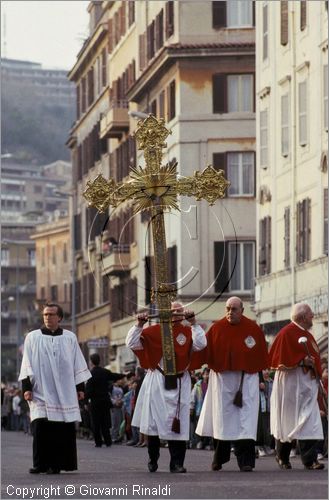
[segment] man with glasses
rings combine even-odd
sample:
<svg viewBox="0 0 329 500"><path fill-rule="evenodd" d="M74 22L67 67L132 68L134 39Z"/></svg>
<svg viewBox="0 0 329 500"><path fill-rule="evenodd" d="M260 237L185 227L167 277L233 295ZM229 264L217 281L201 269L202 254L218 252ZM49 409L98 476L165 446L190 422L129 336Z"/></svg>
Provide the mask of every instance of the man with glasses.
<svg viewBox="0 0 329 500"><path fill-rule="evenodd" d="M255 446L259 408L259 372L268 367L268 354L263 332L257 324L243 315L244 308L241 299L237 297L231 297L226 303L226 313L225 317L214 323L206 334L207 340L206 356L201 360L209 365L210 371L207 391L196 430L196 434L203 436L213 436L215 449L211 470L218 471L222 469L222 465L230 460L231 445L234 444L234 450L240 470L244 472L252 471L255 466Z"/></svg>
<svg viewBox="0 0 329 500"><path fill-rule="evenodd" d="M77 460L75 422L81 420L79 401L84 399L84 382L91 377L85 360L80 349L76 336L73 332L60 328L60 322L63 317L63 310L57 303L47 303L43 310L43 326L27 334L24 344L24 351L19 379L22 383L23 398L29 403L33 437L33 466L28 472L35 474L43 473L58 474L62 470L70 471L77 469Z"/></svg>

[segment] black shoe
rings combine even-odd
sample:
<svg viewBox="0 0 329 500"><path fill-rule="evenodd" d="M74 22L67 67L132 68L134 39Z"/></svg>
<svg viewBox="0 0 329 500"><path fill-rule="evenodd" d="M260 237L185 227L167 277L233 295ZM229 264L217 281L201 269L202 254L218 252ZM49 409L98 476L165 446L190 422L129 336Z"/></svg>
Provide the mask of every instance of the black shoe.
<svg viewBox="0 0 329 500"><path fill-rule="evenodd" d="M325 467L325 465L316 461L313 463L308 465L304 465L304 468L310 470L323 470Z"/></svg>
<svg viewBox="0 0 329 500"><path fill-rule="evenodd" d="M286 470L292 469L291 463L289 461L287 462L283 462L283 460L278 458L278 456L275 456L275 458L278 464L281 469Z"/></svg>
<svg viewBox="0 0 329 500"><path fill-rule="evenodd" d="M222 469L222 465L217 464L213 463L211 466L211 469L214 471L218 471Z"/></svg>
<svg viewBox="0 0 329 500"><path fill-rule="evenodd" d="M174 467L170 468L170 472L173 473L186 473L186 471L187 473L186 468L182 467L184 466L175 465Z"/></svg>
<svg viewBox="0 0 329 500"><path fill-rule="evenodd" d="M44 473L47 471L45 470L44 470L39 467L34 467L29 469L29 473L33 474L37 474Z"/></svg>
<svg viewBox="0 0 329 500"><path fill-rule="evenodd" d="M249 465L245 465L245 466L240 467L240 471L247 472L251 472L253 469L253 467Z"/></svg>
<svg viewBox="0 0 329 500"><path fill-rule="evenodd" d="M158 466L157 462L154 462L150 461L149 460L148 465L149 472L156 472L158 468Z"/></svg>
<svg viewBox="0 0 329 500"><path fill-rule="evenodd" d="M60 473L60 469L56 468L49 468L46 473L49 474L58 474Z"/></svg>

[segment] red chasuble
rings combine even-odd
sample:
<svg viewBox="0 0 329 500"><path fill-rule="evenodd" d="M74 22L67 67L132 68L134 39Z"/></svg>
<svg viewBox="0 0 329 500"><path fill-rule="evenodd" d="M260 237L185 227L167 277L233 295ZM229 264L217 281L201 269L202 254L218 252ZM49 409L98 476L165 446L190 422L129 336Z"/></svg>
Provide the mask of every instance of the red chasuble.
<svg viewBox="0 0 329 500"><path fill-rule="evenodd" d="M202 351L193 353L191 365L190 369L197 369L203 364L208 364L209 368L217 372L228 371L244 371L248 373L255 373L269 367L268 354L264 335L261 329L254 321L242 316L241 321L235 325L230 324L226 318L221 319L212 325L206 335L207 339L207 347Z"/></svg>
<svg viewBox="0 0 329 500"><path fill-rule="evenodd" d="M141 336L141 342L143 346L144 350L135 350L133 351L138 358L142 367L145 369L156 369L163 355L162 351L161 332L160 325L158 324L144 329ZM192 347L192 335L190 327L178 323L173 325L173 331L174 345L176 360L176 369L178 373L188 368L190 361L190 355Z"/></svg>
<svg viewBox="0 0 329 500"><path fill-rule="evenodd" d="M307 345L310 353L315 359L316 368L319 374L321 374L321 364L318 346L312 334L302 329L292 322L291 322L279 331L270 349L269 355L270 357L270 368L275 369L285 368L288 369L295 368L303 360L307 354L304 345L298 343L298 339L305 336L308 340Z"/></svg>

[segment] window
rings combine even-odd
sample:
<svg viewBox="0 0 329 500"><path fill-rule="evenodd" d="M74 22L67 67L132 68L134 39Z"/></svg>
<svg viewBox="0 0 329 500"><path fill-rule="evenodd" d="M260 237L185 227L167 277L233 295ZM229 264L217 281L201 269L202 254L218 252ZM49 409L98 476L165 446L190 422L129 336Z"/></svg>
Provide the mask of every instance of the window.
<svg viewBox="0 0 329 500"><path fill-rule="evenodd" d="M9 249L7 248L2 248L1 251L1 265L4 266L9 266Z"/></svg>
<svg viewBox="0 0 329 500"><path fill-rule="evenodd" d="M45 267L45 249L43 246L41 249L41 267Z"/></svg>
<svg viewBox="0 0 329 500"><path fill-rule="evenodd" d="M66 263L67 263L67 244L68 243L64 242L63 247L63 262Z"/></svg>
<svg viewBox="0 0 329 500"><path fill-rule="evenodd" d="M54 245L52 245L52 262L55 266L56 264L56 246Z"/></svg>
<svg viewBox="0 0 329 500"><path fill-rule="evenodd" d="M260 112L260 167L263 168L267 168L268 166L268 114L267 109Z"/></svg>
<svg viewBox="0 0 329 500"><path fill-rule="evenodd" d="M228 101L228 112L237 112L235 111L249 112L253 111L253 75L249 74L242 75L227 75Z"/></svg>
<svg viewBox="0 0 329 500"><path fill-rule="evenodd" d="M57 302L58 300L58 289L57 285L54 285L50 287L51 295L51 301Z"/></svg>
<svg viewBox="0 0 329 500"><path fill-rule="evenodd" d="M271 218L272 217L268 216L260 220L259 229L259 263L258 261L259 269L259 275L262 276L271 273Z"/></svg>
<svg viewBox="0 0 329 500"><path fill-rule="evenodd" d="M254 242L229 242L229 267L233 272L229 287L230 292L241 291L249 291L253 289L254 267Z"/></svg>
<svg viewBox="0 0 329 500"><path fill-rule="evenodd" d="M38 185L34 185L34 193L42 193L42 186Z"/></svg>
<svg viewBox="0 0 329 500"><path fill-rule="evenodd" d="M284 211L284 266L287 270L290 266L290 207L286 207Z"/></svg>
<svg viewBox="0 0 329 500"><path fill-rule="evenodd" d="M324 229L323 227L324 233L323 250L324 254L328 255L328 188L324 188L324 201L323 205L324 209L324 214L323 218L324 222Z"/></svg>
<svg viewBox="0 0 329 500"><path fill-rule="evenodd" d="M327 132L328 128L328 65L325 65L323 69L323 86L324 106L324 127Z"/></svg>
<svg viewBox="0 0 329 500"><path fill-rule="evenodd" d="M227 177L231 184L228 189L228 196L234 197L235 196L254 196L254 152L233 152L231 153L227 153Z"/></svg>
<svg viewBox="0 0 329 500"><path fill-rule="evenodd" d="M168 121L172 120L176 115L175 104L175 93L176 95L175 86L175 80L173 80L170 84L168 90Z"/></svg>
<svg viewBox="0 0 329 500"><path fill-rule="evenodd" d="M242 112L254 112L254 75L252 74L229 75L225 74L215 74L213 77L213 113Z"/></svg>
<svg viewBox="0 0 329 500"><path fill-rule="evenodd" d="M286 0L281 0L280 4L281 10L281 45L287 45L288 43L289 38L288 21L288 1Z"/></svg>
<svg viewBox="0 0 329 500"><path fill-rule="evenodd" d="M230 0L226 2L227 14L227 27L251 27L253 24L253 8L252 1L248 0Z"/></svg>
<svg viewBox="0 0 329 500"><path fill-rule="evenodd" d="M214 288L216 293L244 291L250 291L253 287L253 281L255 273L255 241L243 241L241 242L231 241L220 242L214 242L214 267L215 281Z"/></svg>
<svg viewBox="0 0 329 500"><path fill-rule="evenodd" d="M307 143L307 82L306 80L298 84L299 96L298 94L299 106L299 144L304 147Z"/></svg>
<svg viewBox="0 0 329 500"><path fill-rule="evenodd" d="M165 118L165 93L166 92L162 91L159 96L159 118Z"/></svg>
<svg viewBox="0 0 329 500"><path fill-rule="evenodd" d="M311 206L310 202L311 200L307 198L297 204L297 244L296 248L297 250L297 254L296 259L298 264L305 262L310 260L311 248L310 249L311 237Z"/></svg>
<svg viewBox="0 0 329 500"><path fill-rule="evenodd" d="M45 292L45 288L43 285L40 289L40 296L41 300L44 300L46 297Z"/></svg>
<svg viewBox="0 0 329 500"><path fill-rule="evenodd" d="M284 94L286 95L281 96L281 153L284 157L288 156L290 147L289 142L289 98L288 94Z"/></svg>
<svg viewBox="0 0 329 500"><path fill-rule="evenodd" d="M268 55L268 5L266 2L263 6L263 60L267 59Z"/></svg>
<svg viewBox="0 0 329 500"><path fill-rule="evenodd" d="M306 0L301 0L300 3L300 29L303 30L305 29L307 21L307 4Z"/></svg>
<svg viewBox="0 0 329 500"><path fill-rule="evenodd" d="M165 15L166 13L165 20L165 29L166 39L167 39L174 34L174 2L172 1L168 1L165 6Z"/></svg>
<svg viewBox="0 0 329 500"><path fill-rule="evenodd" d="M36 265L35 250L33 249L28 249L27 254L28 252L28 262L29 266L34 266Z"/></svg>

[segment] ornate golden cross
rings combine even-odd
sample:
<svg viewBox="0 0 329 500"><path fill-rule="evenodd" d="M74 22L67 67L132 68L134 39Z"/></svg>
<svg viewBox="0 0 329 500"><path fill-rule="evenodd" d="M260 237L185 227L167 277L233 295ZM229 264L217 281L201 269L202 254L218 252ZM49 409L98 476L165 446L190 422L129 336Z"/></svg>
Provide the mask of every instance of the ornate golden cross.
<svg viewBox="0 0 329 500"><path fill-rule="evenodd" d="M152 233L154 248L154 252L156 287L154 298L157 304L161 329L164 371L166 375L176 375L176 368L171 319L171 302L176 296L176 287L168 282L168 268L164 218L164 210L179 209L177 202L177 195L195 196L197 200L205 199L212 206L217 199L224 197L226 189L229 185L222 170L215 170L210 164L202 172L196 171L193 177L187 177L177 178L177 163L170 165L161 165L163 153L162 149L166 147L165 140L171 132L165 126L163 119L157 119L151 114L144 120L139 120L135 134L139 149L144 151L146 167L131 168L130 180L125 183L115 183L114 179L107 180L99 174L93 182L88 181L86 189L83 194L89 205L97 208L99 212L104 212L110 205L116 207L121 203L129 199L134 200L134 213L148 209L151 213Z"/></svg>

